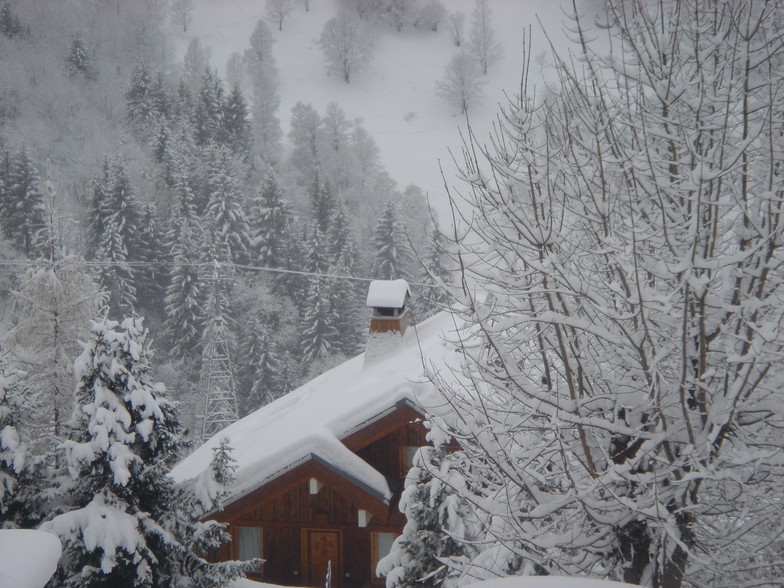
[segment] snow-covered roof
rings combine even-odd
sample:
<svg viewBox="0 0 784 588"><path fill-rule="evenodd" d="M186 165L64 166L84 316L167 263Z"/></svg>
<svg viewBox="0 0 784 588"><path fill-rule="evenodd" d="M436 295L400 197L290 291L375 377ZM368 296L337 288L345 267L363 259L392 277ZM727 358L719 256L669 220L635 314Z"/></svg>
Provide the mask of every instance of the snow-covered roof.
<svg viewBox="0 0 784 588"><path fill-rule="evenodd" d="M409 285L405 279L398 279L396 280L375 280L370 282L366 302L366 306L376 308L402 308L405 303L406 297L409 293Z"/></svg>
<svg viewBox="0 0 784 588"><path fill-rule="evenodd" d="M56 570L62 551L60 539L55 535L42 531L34 530L0 529L0 586L4 587L27 588L41 588L45 586Z"/></svg>
<svg viewBox="0 0 784 588"><path fill-rule="evenodd" d="M213 450L223 437L228 437L237 465L236 480L230 492L230 501L246 494L314 456L321 458L349 478L362 481L362 485L382 499L391 499L391 492L383 475L343 445L341 439L386 414L401 401L409 401L421 406L437 405L436 391L425 375L423 358L437 365L455 357L454 347L444 339L453 328L451 316L442 313L409 330L404 337L405 342L391 355L363 369L363 354L355 357L312 380L294 391L227 427L198 448L173 469L172 474L178 482L196 477L210 466Z"/></svg>

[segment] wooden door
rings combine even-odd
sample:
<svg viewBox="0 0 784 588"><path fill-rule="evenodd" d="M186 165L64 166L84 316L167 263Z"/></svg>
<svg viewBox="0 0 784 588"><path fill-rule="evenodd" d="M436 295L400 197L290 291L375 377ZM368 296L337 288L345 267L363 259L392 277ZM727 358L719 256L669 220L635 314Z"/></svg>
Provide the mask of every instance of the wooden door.
<svg viewBox="0 0 784 588"><path fill-rule="evenodd" d="M305 575L306 586L314 586L319 587L324 586L328 568L331 566L331 588L341 588L343 584L342 563L342 549L341 532L337 530L305 529L303 533L303 567Z"/></svg>

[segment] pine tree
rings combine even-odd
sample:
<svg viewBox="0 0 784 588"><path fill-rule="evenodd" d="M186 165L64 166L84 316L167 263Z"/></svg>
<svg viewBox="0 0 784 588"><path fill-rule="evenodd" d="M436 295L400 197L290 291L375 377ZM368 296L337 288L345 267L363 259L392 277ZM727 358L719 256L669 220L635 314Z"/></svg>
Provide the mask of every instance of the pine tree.
<svg viewBox="0 0 784 588"><path fill-rule="evenodd" d="M330 219L334 212L335 202L330 187L327 182L320 180L318 172L314 178L314 182L311 188L311 204L313 211L313 216L321 233L325 233L328 231Z"/></svg>
<svg viewBox="0 0 784 588"><path fill-rule="evenodd" d="M302 185L312 185L320 165L320 147L323 143L321 136L322 131L321 124L321 118L312 105L299 102L292 108L290 128L288 137L292 147L292 152L290 156L291 165L298 171L298 178Z"/></svg>
<svg viewBox="0 0 784 588"><path fill-rule="evenodd" d="M251 135L251 124L249 119L247 102L240 89L239 85L235 84L224 105L222 142L227 145L233 155L246 159L250 153Z"/></svg>
<svg viewBox="0 0 784 588"><path fill-rule="evenodd" d="M127 262L127 252L116 216L111 216L106 223L104 237L101 242L96 258L100 265L100 284L102 289L108 293L108 305L113 316L120 316L134 312L137 298L134 274Z"/></svg>
<svg viewBox="0 0 784 588"><path fill-rule="evenodd" d="M166 318L164 324L169 339L172 343L171 352L172 356L181 358L200 351L205 318L204 308L205 296L202 280L198 268L195 264L199 259L199 244L202 234L200 222L197 216L193 202L193 195L184 178L178 177L174 192L175 201L171 213L171 222L166 237L166 245L171 254L173 263L164 297Z"/></svg>
<svg viewBox="0 0 784 588"><path fill-rule="evenodd" d="M17 392L18 376L10 373L10 369L6 367L2 356L0 356L0 520L6 524L14 520L20 508L20 480L24 475L27 465L27 448L21 437L17 426L20 396Z"/></svg>
<svg viewBox="0 0 784 588"><path fill-rule="evenodd" d="M109 210L109 203L112 180L111 160L105 155L100 171L94 175L92 185L92 195L87 207L86 214L87 220L86 224L87 230L87 259L93 259L97 253L105 231L106 218L114 212Z"/></svg>
<svg viewBox="0 0 784 588"><path fill-rule="evenodd" d="M303 363L307 365L324 358L331 353L338 334L335 328L335 321L330 302L326 280L319 277L309 278L308 294L305 303L305 308L301 323L302 335L300 339L300 345Z"/></svg>
<svg viewBox="0 0 784 588"><path fill-rule="evenodd" d="M203 222L204 229L212 236L210 242L225 249L227 254L227 258L217 257L220 260L241 264L247 263L250 246L250 238L248 220L241 202L239 190L230 168L230 153L224 148L211 149L206 171L205 189L208 196Z"/></svg>
<svg viewBox="0 0 784 588"><path fill-rule="evenodd" d="M389 555L379 562L377 570L387 578L386 585L390 588L440 587L451 574L444 561L451 557L462 558L476 553L470 545L470 540L477 535L478 523L465 499L460 496L460 491L466 489L466 480L455 466L463 458L458 451L450 454L443 448L421 447L415 456L413 466L406 476L405 485L398 508L406 515L406 524L402 533L395 541Z"/></svg>
<svg viewBox="0 0 784 588"><path fill-rule="evenodd" d="M241 401L241 413L246 415L260 407L268 404L283 394L284 388L280 380L281 360L278 347L267 325L262 325L256 320L251 327L242 346L242 357L245 358L244 379L248 384L247 390Z"/></svg>
<svg viewBox="0 0 784 588"><path fill-rule="evenodd" d="M110 321L93 323L93 337L75 363L75 373L78 380L76 409L70 423L70 432L61 449L70 474L57 488L68 510L44 524L42 528L59 536L63 542L64 552L54 580L61 586L183 586L188 585L219 586L241 575L249 566L234 563L208 564L204 558L207 546L216 546L221 536L220 525L196 522L203 511L191 508L196 501L184 489L176 486L168 472L182 455L183 443L176 408L166 399L164 387L151 379L151 355L147 332L138 318L128 318L120 324Z"/></svg>
<svg viewBox="0 0 784 588"><path fill-rule="evenodd" d="M80 75L89 80L95 80L95 75L90 58L78 33L72 41L69 50L66 60L66 70L70 76Z"/></svg>
<svg viewBox="0 0 784 588"><path fill-rule="evenodd" d="M446 264L445 238L438 228L434 227L430 234L430 238L422 262L419 281L424 284L417 296L412 300L417 320L421 321L431 316L440 310L444 309L448 300L448 287L451 283L452 277L452 272Z"/></svg>
<svg viewBox="0 0 784 588"><path fill-rule="evenodd" d="M203 147L218 139L223 124L224 106L225 101L223 84L216 72L207 66L202 76L202 81L194 113L195 134L196 144Z"/></svg>
<svg viewBox="0 0 784 588"><path fill-rule="evenodd" d="M155 205L153 202L147 202L144 206L139 228L139 243L138 260L143 263L142 267L136 270L138 301L148 309L155 309L160 308L165 275L164 256L164 249L162 245L162 237Z"/></svg>
<svg viewBox="0 0 784 588"><path fill-rule="evenodd" d="M279 267L283 265L282 252L286 247L285 242L291 238L288 233L290 212L290 206L283 198L283 194L277 174L271 167L265 176L261 190L251 202L249 213L251 230L251 248L256 264L266 267Z"/></svg>
<svg viewBox="0 0 784 588"><path fill-rule="evenodd" d="M153 120L154 107L151 94L152 82L148 63L144 61L139 61L132 70L129 86L125 94L128 119L133 129L143 137Z"/></svg>
<svg viewBox="0 0 784 588"><path fill-rule="evenodd" d="M405 233L405 227L399 219L398 208L394 202L390 200L386 204L375 226L373 237L373 245L376 252L374 263L374 274L377 279L388 280L402 278L411 280L414 258Z"/></svg>
<svg viewBox="0 0 784 588"><path fill-rule="evenodd" d="M102 213L104 220L114 216L121 240L127 252L128 261L134 262L140 260L141 239L139 235L139 228L141 223L142 211L129 178L126 161L122 155L117 155L112 162L111 181Z"/></svg>
<svg viewBox="0 0 784 588"><path fill-rule="evenodd" d="M6 205L10 214L5 224L8 228L6 235L30 259L36 258L40 253L36 246L37 234L45 225L46 209L38 173L26 148L22 148L17 156L13 158L6 188Z"/></svg>

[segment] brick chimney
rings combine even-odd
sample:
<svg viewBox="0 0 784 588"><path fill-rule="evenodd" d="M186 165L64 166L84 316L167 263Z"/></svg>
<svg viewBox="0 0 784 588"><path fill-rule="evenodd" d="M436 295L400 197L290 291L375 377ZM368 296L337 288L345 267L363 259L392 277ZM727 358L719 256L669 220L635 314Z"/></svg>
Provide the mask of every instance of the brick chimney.
<svg viewBox="0 0 784 588"><path fill-rule="evenodd" d="M381 358L387 355L399 346L409 324L409 316L407 305L410 295L409 284L403 279L395 280L375 280L370 283L366 304L372 311L369 333L366 347L365 364Z"/></svg>

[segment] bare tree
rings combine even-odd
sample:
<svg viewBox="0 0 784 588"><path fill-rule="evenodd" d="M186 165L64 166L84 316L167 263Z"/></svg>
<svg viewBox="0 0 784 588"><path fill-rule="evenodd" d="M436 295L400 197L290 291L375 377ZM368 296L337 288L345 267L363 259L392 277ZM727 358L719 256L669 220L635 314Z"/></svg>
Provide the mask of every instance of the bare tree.
<svg viewBox="0 0 784 588"><path fill-rule="evenodd" d="M192 20L193 12L194 9L193 0L173 0L171 6L172 17L178 25L182 25L183 32L187 32L188 26Z"/></svg>
<svg viewBox="0 0 784 588"><path fill-rule="evenodd" d="M343 9L338 16L328 21L325 25L318 43L323 51L328 63L327 68L329 72L340 74L346 83L350 83L351 74L370 59L372 52L372 38L367 25L352 13Z"/></svg>
<svg viewBox="0 0 784 588"><path fill-rule="evenodd" d="M465 13L461 12L451 12L447 18L447 25L451 36L455 46L460 47L463 39L463 33L465 22Z"/></svg>
<svg viewBox="0 0 784 588"><path fill-rule="evenodd" d="M283 31L283 22L291 13L294 7L293 0L266 0L266 12L268 16L278 24L279 31Z"/></svg>
<svg viewBox="0 0 784 588"><path fill-rule="evenodd" d="M475 59L464 51L460 51L452 58L447 67L443 79L437 83L436 90L437 94L451 104L459 108L461 113L466 113L471 105L484 98L483 87L485 82Z"/></svg>
<svg viewBox="0 0 784 588"><path fill-rule="evenodd" d="M479 515L484 527L467 540L483 552L470 562L451 562L470 577L512 574L596 575L654 587L772 585L781 579L784 428L782 370L784 347L784 178L780 146L784 131L784 48L777 29L784 16L784 2L656 2L619 0L608 3L615 26L604 31L613 41L594 44L579 17L570 25L578 42L566 59L558 59L560 86L542 99L523 85L502 114L490 142L466 138L461 191L450 190L454 212L467 225L454 230L464 285L455 292L466 327L461 335L463 364L453 374L443 370L432 377L454 409L430 420L458 440L469 461L458 467L468 482L462 495Z"/></svg>
<svg viewBox="0 0 784 588"><path fill-rule="evenodd" d="M486 75L489 67L500 59L503 55L503 49L497 41L495 37L495 32L492 25L492 10L488 0L475 0L475 6L472 15L472 26L470 42L470 50L476 57L480 65L482 73Z"/></svg>

